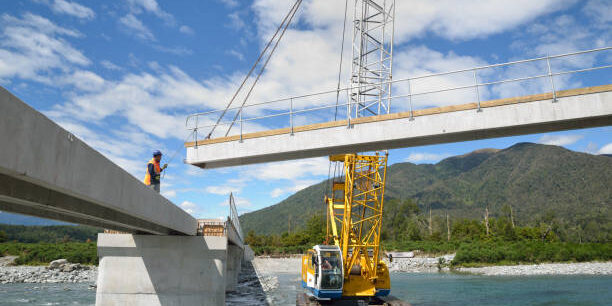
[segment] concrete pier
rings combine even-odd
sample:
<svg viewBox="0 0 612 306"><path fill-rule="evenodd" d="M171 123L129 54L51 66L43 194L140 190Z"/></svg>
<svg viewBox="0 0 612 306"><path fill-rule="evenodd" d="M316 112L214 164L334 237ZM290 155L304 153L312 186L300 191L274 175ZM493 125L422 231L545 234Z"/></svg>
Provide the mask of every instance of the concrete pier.
<svg viewBox="0 0 612 306"><path fill-rule="evenodd" d="M243 258L243 251L240 247L230 244L227 249L226 270L226 284L225 291L231 292L236 290L236 286L238 282L238 276L240 272Z"/></svg>
<svg viewBox="0 0 612 306"><path fill-rule="evenodd" d="M129 234L98 234L99 273L97 283L96 302L97 306L115 305L225 305L226 273L226 260L228 256L227 237L133 235Z"/></svg>
<svg viewBox="0 0 612 306"><path fill-rule="evenodd" d="M225 292L235 291L244 256L244 250L240 247L229 243L226 236L164 236L121 234L98 234L99 273L97 282L96 305L225 305Z"/></svg>

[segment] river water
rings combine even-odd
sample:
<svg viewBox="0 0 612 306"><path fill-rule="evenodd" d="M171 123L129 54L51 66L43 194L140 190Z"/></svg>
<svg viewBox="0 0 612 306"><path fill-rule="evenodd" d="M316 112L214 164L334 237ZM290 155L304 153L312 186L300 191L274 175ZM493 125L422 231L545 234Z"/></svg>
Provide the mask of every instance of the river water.
<svg viewBox="0 0 612 306"><path fill-rule="evenodd" d="M430 274L392 273L392 294L409 302L413 305L612 305L612 276L525 276L517 277L497 276L493 277L459 274L436 273ZM89 284L0 284L0 305L93 305L95 301L95 290L89 289ZM277 275L279 287L269 292L268 301L275 305L294 305L296 293L302 290L299 285L299 275L295 274L282 273Z"/></svg>

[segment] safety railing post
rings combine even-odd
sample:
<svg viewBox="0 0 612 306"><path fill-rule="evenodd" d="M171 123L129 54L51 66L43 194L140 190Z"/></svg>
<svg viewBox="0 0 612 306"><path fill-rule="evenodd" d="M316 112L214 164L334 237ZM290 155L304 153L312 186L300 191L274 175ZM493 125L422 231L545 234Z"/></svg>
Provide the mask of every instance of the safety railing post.
<svg viewBox="0 0 612 306"><path fill-rule="evenodd" d="M550 80L552 92L553 99L552 100L553 103L557 102L556 91L554 82L554 78L552 72L549 55L547 54L546 60L547 64L548 74Z"/></svg>
<svg viewBox="0 0 612 306"><path fill-rule="evenodd" d="M477 107L477 112L481 112L482 111L481 106L481 102L479 92L478 80L477 75L477 71L475 68L473 71L474 84L476 92L477 98L477 103L478 103Z"/></svg>
<svg viewBox="0 0 612 306"><path fill-rule="evenodd" d="M294 134L293 114L293 98L291 98L290 101L290 114L289 112L290 120L291 134L289 135L293 136Z"/></svg>
<svg viewBox="0 0 612 306"><path fill-rule="evenodd" d="M198 144L198 140L197 133L199 122L199 116L196 116L196 124L194 130L194 138L195 148L197 148Z"/></svg>
<svg viewBox="0 0 612 306"><path fill-rule="evenodd" d="M243 140L243 118L242 109L240 109L239 112L240 128L240 141L242 144Z"/></svg>
<svg viewBox="0 0 612 306"><path fill-rule="evenodd" d="M347 128L350 128L351 126L351 96L352 86L351 89L347 89L347 124Z"/></svg>
<svg viewBox="0 0 612 306"><path fill-rule="evenodd" d="M410 114L409 121L413 121L414 119L413 112L412 97L413 95L412 88L411 84L410 79L407 79L409 91L409 102Z"/></svg>

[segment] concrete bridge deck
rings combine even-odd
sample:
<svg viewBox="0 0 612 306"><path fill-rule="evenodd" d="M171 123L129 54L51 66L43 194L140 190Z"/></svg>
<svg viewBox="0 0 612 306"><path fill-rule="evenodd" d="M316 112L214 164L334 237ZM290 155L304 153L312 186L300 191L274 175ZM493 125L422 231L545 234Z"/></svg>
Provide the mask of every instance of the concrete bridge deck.
<svg viewBox="0 0 612 306"><path fill-rule="evenodd" d="M11 94L5 89L0 87L0 159L0 210L118 230L131 233L196 235L197 220L157 193L73 135Z"/></svg>
<svg viewBox="0 0 612 306"><path fill-rule="evenodd" d="M323 156L327 155L464 141L508 136L612 125L612 85L604 85L556 92L557 101L552 103L553 94L549 93L480 102L482 111L478 112L478 103L473 103L390 114L352 119L350 129L346 120L294 127L294 133L288 128L243 134L241 142L240 135L184 143L187 150L187 163L203 168L214 168Z"/></svg>

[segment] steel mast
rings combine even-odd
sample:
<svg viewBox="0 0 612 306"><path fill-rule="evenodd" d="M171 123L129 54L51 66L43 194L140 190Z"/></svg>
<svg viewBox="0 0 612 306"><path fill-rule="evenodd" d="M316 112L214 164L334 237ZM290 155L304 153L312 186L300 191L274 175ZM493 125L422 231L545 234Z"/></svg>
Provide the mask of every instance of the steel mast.
<svg viewBox="0 0 612 306"><path fill-rule="evenodd" d="M349 119L365 116L377 115L389 113L391 104L391 89L394 33L395 7L395 0L355 0L353 24L352 51L352 65L350 81L349 101L347 111Z"/></svg>

